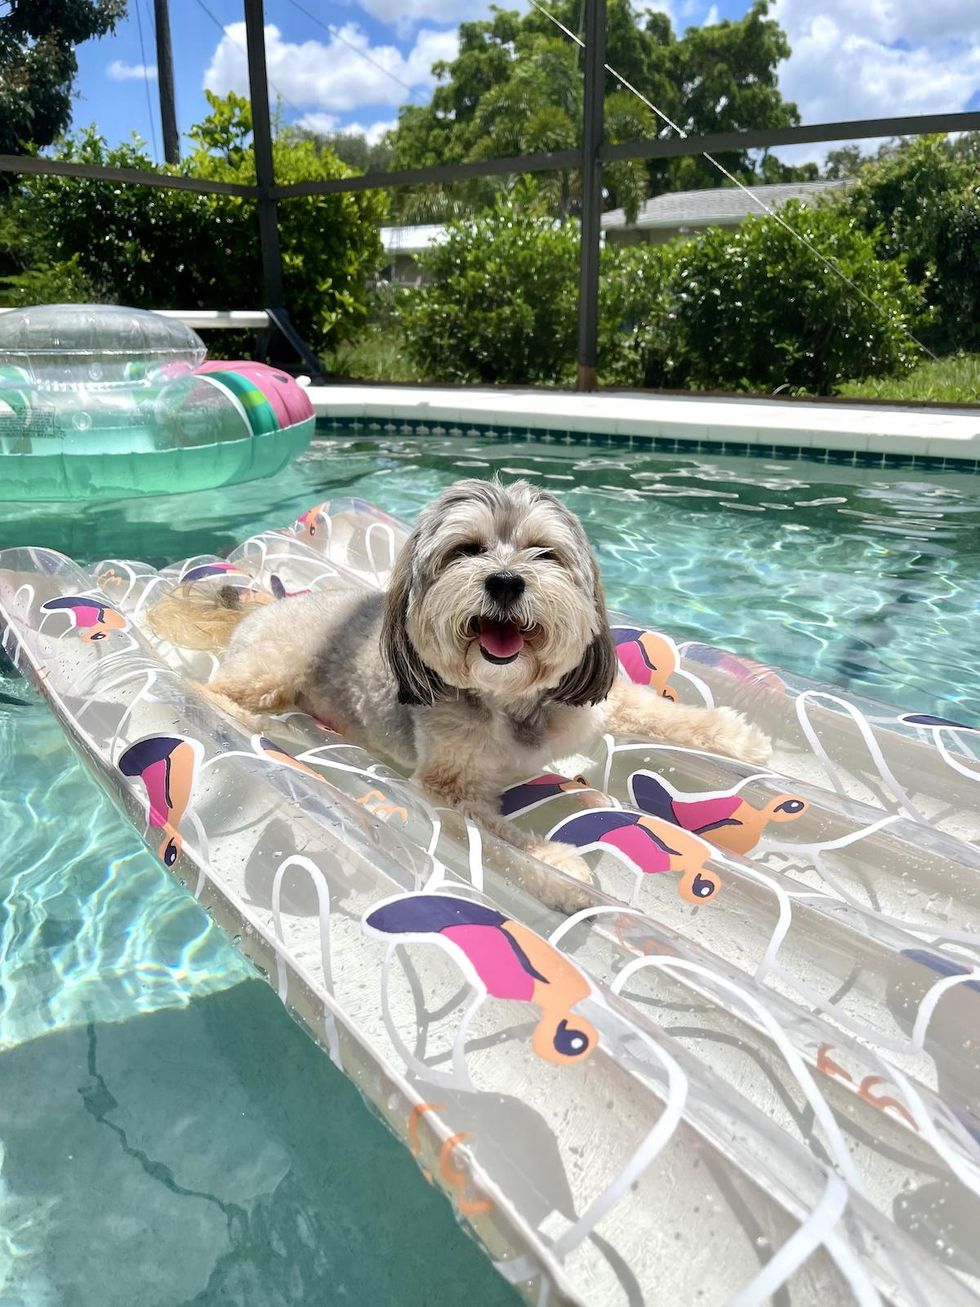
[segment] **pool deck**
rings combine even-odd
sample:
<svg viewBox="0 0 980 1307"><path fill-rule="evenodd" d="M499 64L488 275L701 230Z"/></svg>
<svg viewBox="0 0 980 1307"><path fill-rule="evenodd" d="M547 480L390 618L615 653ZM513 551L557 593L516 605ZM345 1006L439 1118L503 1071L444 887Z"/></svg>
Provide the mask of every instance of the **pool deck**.
<svg viewBox="0 0 980 1307"><path fill-rule="evenodd" d="M317 416L387 425L398 422L424 423L430 434L443 434L433 428L501 427L522 435L528 431L559 439L587 433L678 444L684 450L718 446L718 452L821 456L824 451L836 461L850 453L861 463L880 456L980 463L980 410L846 404L770 399L639 395L613 392L590 394L498 388L477 389L346 385L309 388Z"/></svg>

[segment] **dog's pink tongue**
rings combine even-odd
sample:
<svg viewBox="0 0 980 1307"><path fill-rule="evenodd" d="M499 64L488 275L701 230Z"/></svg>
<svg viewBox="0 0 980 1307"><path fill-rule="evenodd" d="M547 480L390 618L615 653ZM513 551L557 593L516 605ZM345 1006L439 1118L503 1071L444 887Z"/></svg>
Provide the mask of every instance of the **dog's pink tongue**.
<svg viewBox="0 0 980 1307"><path fill-rule="evenodd" d="M504 658L511 657L520 651L524 643L524 638L518 625L512 622L502 622L487 618L481 618L479 625L479 642L482 648L493 657Z"/></svg>

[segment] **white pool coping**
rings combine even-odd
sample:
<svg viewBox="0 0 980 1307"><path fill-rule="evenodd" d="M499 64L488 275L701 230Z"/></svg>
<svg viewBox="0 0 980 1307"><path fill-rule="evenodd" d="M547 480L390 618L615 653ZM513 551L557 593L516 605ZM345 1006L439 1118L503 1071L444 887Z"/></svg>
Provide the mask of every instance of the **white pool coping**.
<svg viewBox="0 0 980 1307"><path fill-rule="evenodd" d="M929 409L746 398L721 399L692 396L644 396L622 393L579 394L563 391L365 386L311 386L309 393L318 416L381 422L413 420L448 427L491 423L515 431L576 432L727 444L790 448L978 461L980 457L980 404L976 410Z"/></svg>

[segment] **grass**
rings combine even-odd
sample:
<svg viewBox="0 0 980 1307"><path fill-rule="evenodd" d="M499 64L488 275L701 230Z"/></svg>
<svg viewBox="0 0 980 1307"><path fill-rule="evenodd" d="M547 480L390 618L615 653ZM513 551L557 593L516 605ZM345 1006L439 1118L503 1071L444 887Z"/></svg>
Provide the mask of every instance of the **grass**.
<svg viewBox="0 0 980 1307"><path fill-rule="evenodd" d="M910 400L955 403L980 403L980 354L959 354L939 359L925 359L907 376L898 378L890 377L848 382L839 388L842 396L899 401Z"/></svg>
<svg viewBox="0 0 980 1307"><path fill-rule="evenodd" d="M839 393L845 397L897 401L929 401L937 403L980 403L980 354L960 354L938 359L924 359L908 376L873 378L848 382L840 387ZM426 379L408 358L400 332L395 325L375 325L366 328L355 341L345 342L323 358L328 371L335 376L359 381L416 382Z"/></svg>
<svg viewBox="0 0 980 1307"><path fill-rule="evenodd" d="M400 333L396 327L371 325L355 341L343 343L324 356L324 363L329 373L338 377L356 380L391 382L413 382L423 380L423 376L408 358Z"/></svg>

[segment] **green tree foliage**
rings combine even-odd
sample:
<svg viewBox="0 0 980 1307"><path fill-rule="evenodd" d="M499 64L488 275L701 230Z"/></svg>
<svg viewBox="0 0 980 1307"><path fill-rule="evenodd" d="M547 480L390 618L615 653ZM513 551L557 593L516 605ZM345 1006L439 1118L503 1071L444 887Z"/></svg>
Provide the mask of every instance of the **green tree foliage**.
<svg viewBox="0 0 980 1307"><path fill-rule="evenodd" d="M290 125L281 129L280 135L286 139L311 140L318 152L325 149L331 151L340 161L359 173L382 171L390 169L393 151L389 142L383 138L372 145L361 132L342 130L324 133Z"/></svg>
<svg viewBox="0 0 980 1307"><path fill-rule="evenodd" d="M927 302L935 310L926 338L931 347L942 350L980 349L980 139L976 134L951 142L941 137L926 137L887 146L860 170L858 183L843 202L872 237L879 254L886 258L904 257L908 280L921 288Z"/></svg>
<svg viewBox="0 0 980 1307"><path fill-rule="evenodd" d="M602 384L610 386L633 387L652 387L666 384L667 363L671 359L673 336L673 273L682 249L680 241L665 244L605 248L602 253L600 282L599 365Z"/></svg>
<svg viewBox="0 0 980 1307"><path fill-rule="evenodd" d="M576 332L578 225L541 216L534 202L535 190L522 183L513 194L499 196L493 208L479 218L459 221L449 227L447 240L425 255L424 263L433 283L410 297L400 313L407 351L424 376L453 381L505 381L518 384L555 382L572 365Z"/></svg>
<svg viewBox="0 0 980 1307"><path fill-rule="evenodd" d="M387 213L387 201L382 192L368 191L288 199L279 205L279 230L285 298L298 329L319 349L326 348L367 315L367 282L382 261L379 228ZM231 93L222 100L206 92L212 112L204 124L212 122L217 114L231 112L222 137L214 140L195 127L189 134L197 147L187 160L186 171L209 180L255 183L255 167L251 144L244 144L251 133L251 112L247 101ZM254 206L248 201L209 196L212 208L223 217L226 248L234 253L224 266L223 283L228 302L243 304L254 298L260 282ZM330 150L311 141L279 136L273 142L273 165L278 184L348 177L353 172Z"/></svg>
<svg viewBox="0 0 980 1307"><path fill-rule="evenodd" d="M30 268L0 279L0 302L13 307L25 307L41 304L89 303L98 299L98 291L82 268L77 254L64 261Z"/></svg>
<svg viewBox="0 0 980 1307"><path fill-rule="evenodd" d="M852 216L829 207L810 209L796 202L782 207L779 216L807 242L806 246L777 219L768 216L747 221L734 230L708 228L680 246L670 273L667 305L669 328L663 331L664 348L647 358L646 383L710 388L776 390L783 387L827 394L849 378L880 376L908 371L919 354L908 332L916 327L921 311L921 298L905 278L900 260L880 260L873 243ZM832 271L814 251L833 263L843 276Z"/></svg>
<svg viewBox="0 0 980 1307"><path fill-rule="evenodd" d="M16 153L31 147L39 149L51 144L70 122L72 85L77 71L75 47L86 40L109 33L124 14L127 0L10 0L5 12L0 11L0 153Z"/></svg>
<svg viewBox="0 0 980 1307"><path fill-rule="evenodd" d="M856 144L847 144L841 147L828 151L823 172L824 177L829 180L844 180L854 178L858 176L867 162L867 157L863 155L860 146Z"/></svg>
<svg viewBox="0 0 980 1307"><path fill-rule="evenodd" d="M66 277L65 264L83 277L96 298L150 308L255 307L261 296L261 267L254 202L242 198L66 178L28 177L9 201L0 236L21 265L21 276L30 269ZM316 348L325 348L366 317L366 284L382 259L378 228L385 214L385 200L377 192L297 198L280 204L280 238L283 258L285 298L297 327ZM175 171L216 181L255 183L249 103L233 93L222 100L209 94L211 113L189 132L194 149ZM287 138L274 141L274 166L280 183L342 177L351 173L328 148L318 149L313 141ZM139 142L111 148L93 128L62 144L60 158L114 167L152 169L154 165Z"/></svg>
<svg viewBox="0 0 980 1307"><path fill-rule="evenodd" d="M493 6L490 19L461 24L458 57L433 66L439 81L429 106L406 105L391 136L394 168L410 168L548 150L575 148L581 142L581 51L534 8L523 15ZM795 106L780 98L775 69L790 52L783 32L768 16L768 0L758 0L742 20L689 30L678 39L664 13L634 11L628 0L609 0L607 30L607 61L684 131L694 133L792 125L800 120ZM702 158L624 163L605 169L610 204L632 210L648 192L718 185L719 173ZM655 135L663 124L612 75L606 77L606 137L611 143ZM756 165L747 151L722 154L719 161L739 178L775 181L815 173L815 168L790 169L767 155ZM438 218L459 204L488 198L494 184L485 184L442 194L442 213L435 194L398 208L402 216ZM550 180L552 211L560 215L574 208L575 178ZM556 0L551 9L574 32L581 26L581 0Z"/></svg>
<svg viewBox="0 0 980 1307"><path fill-rule="evenodd" d="M829 394L844 380L907 371L918 355L907 329L916 324L922 300L906 279L900 262L879 260L871 240L853 218L828 207L814 210L793 204L782 215L814 249L798 241L775 218L752 219L733 231L710 227L684 243L605 250L601 269L600 373L603 384L773 391L782 387ZM555 384L572 376L575 354L577 298L577 224L543 218L521 193L501 198L483 218L453 224L447 241L424 258L432 283L409 299L401 315L409 355L424 376L443 380ZM848 282L830 270L814 250L836 263Z"/></svg>

